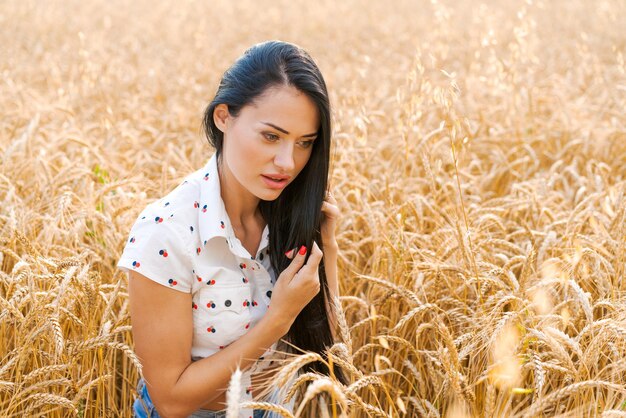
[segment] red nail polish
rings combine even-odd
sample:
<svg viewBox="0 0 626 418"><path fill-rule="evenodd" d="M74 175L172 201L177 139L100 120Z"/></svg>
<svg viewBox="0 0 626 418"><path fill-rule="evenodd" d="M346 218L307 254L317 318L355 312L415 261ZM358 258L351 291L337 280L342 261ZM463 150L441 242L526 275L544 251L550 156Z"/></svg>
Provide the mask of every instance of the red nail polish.
<svg viewBox="0 0 626 418"><path fill-rule="evenodd" d="M306 248L304 245L300 247L299 253L300 255L304 255L306 252Z"/></svg>

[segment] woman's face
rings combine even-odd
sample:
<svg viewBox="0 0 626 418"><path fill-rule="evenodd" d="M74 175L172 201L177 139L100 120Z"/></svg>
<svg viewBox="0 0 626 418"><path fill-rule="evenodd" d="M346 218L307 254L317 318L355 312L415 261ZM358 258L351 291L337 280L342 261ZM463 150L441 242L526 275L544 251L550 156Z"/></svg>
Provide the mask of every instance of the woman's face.
<svg viewBox="0 0 626 418"><path fill-rule="evenodd" d="M309 97L292 86L283 86L269 88L251 104L244 106L236 118L229 115L225 104L216 105L214 116L217 127L224 133L223 148L223 167L226 177L236 180L228 186L245 189L261 200L275 200L288 184L292 182L305 166L311 155L320 122L317 107ZM265 176L274 177L281 176L287 178L276 184Z"/></svg>

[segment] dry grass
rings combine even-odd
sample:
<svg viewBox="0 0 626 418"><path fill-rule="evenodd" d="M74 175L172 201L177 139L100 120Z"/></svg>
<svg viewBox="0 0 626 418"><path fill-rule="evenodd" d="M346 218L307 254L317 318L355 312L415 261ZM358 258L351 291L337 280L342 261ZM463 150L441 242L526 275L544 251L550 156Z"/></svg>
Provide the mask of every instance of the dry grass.
<svg viewBox="0 0 626 418"><path fill-rule="evenodd" d="M138 211L206 161L212 152L200 134L200 117L226 67L250 44L272 38L296 42L311 52L326 76L334 109L333 191L344 214L339 228L341 297L345 318L339 318L342 340L330 350L330 361L345 368L353 381L348 387L313 373L297 377L297 370L312 358L303 355L284 365L279 380L293 379L287 395L298 400L293 411L265 404L255 405L283 416L426 417L626 416L626 129L625 4L620 1L453 1L341 2L159 2L42 2L12 0L1 3L0 166L0 408L3 416L129 416L141 365L133 353L125 278L114 266Z"/></svg>

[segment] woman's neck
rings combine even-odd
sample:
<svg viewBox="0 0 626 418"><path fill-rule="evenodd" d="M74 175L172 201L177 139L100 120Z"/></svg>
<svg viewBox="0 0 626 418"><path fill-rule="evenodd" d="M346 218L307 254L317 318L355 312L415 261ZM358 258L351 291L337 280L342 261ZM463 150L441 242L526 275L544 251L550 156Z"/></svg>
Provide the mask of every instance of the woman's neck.
<svg viewBox="0 0 626 418"><path fill-rule="evenodd" d="M259 223L263 223L263 218L260 211L259 206L260 199L252 194L240 184L228 169L218 163L218 168L220 187L220 193L228 216L233 226L252 225Z"/></svg>

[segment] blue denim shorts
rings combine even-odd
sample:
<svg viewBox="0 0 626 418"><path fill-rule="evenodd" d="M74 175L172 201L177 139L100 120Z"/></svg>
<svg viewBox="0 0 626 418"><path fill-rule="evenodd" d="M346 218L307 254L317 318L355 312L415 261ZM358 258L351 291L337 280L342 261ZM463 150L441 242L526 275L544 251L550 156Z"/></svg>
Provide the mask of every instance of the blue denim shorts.
<svg viewBox="0 0 626 418"><path fill-rule="evenodd" d="M144 379L140 378L137 385L137 390L139 397L134 400L133 407L133 418L160 418L155 407L150 398ZM226 414L225 410L219 411L213 411L200 409L188 417L191 418L225 418ZM264 418L269 411L260 410L256 409L253 414L253 418ZM272 414L268 414L269 417Z"/></svg>

